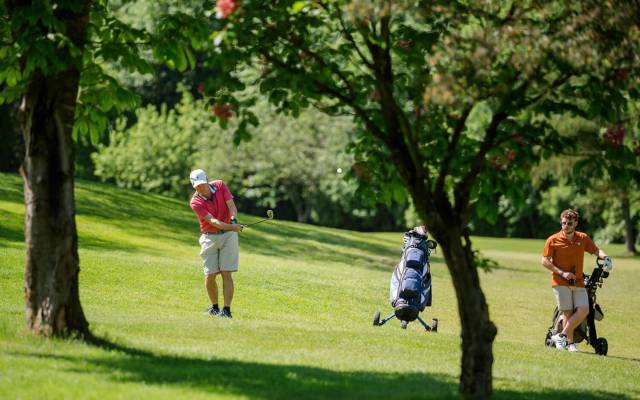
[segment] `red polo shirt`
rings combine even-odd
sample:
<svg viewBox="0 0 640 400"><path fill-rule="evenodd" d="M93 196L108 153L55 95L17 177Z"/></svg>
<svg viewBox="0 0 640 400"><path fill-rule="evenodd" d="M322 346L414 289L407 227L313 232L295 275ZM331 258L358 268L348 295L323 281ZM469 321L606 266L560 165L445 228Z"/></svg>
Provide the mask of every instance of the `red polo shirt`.
<svg viewBox="0 0 640 400"><path fill-rule="evenodd" d="M217 233L221 231L206 221L205 218L209 213L216 219L227 224L230 223L231 214L226 202L234 198L223 181L218 180L209 182L209 184L213 193L210 199L206 199L195 192L190 202L191 209L195 212L198 217L200 226L200 232L205 233Z"/></svg>
<svg viewBox="0 0 640 400"><path fill-rule="evenodd" d="M585 251L595 255L599 250L592 240L584 233L576 231L573 236L573 240L568 239L562 230L547 239L543 252L543 256L552 258L553 263L561 270L574 273L576 277L575 282L575 286L584 288L583 265ZM552 286L568 286L569 282L554 272L552 274Z"/></svg>

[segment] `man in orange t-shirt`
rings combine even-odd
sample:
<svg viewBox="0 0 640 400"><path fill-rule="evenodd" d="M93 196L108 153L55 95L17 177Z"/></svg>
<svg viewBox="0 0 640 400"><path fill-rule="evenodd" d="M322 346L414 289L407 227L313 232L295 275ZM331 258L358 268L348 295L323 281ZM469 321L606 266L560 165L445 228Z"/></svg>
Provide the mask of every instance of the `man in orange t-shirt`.
<svg viewBox="0 0 640 400"><path fill-rule="evenodd" d="M573 341L573 334L576 327L585 319L589 312L589 305L587 293L584 285L583 264L585 251L605 259L605 263L611 266L611 260L604 251L598 248L587 234L575 230L578 223L578 213L570 208L561 212L561 231L549 237L545 243L542 260L542 265L552 272L551 283L558 307L563 316L563 331L551 336L557 348L562 349L566 348L573 352L578 351L576 345Z"/></svg>

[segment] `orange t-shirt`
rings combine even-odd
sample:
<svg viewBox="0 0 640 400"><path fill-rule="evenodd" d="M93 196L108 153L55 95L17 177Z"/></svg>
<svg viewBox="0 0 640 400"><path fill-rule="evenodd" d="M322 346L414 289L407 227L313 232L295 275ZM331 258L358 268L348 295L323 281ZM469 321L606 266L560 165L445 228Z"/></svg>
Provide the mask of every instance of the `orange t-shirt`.
<svg viewBox="0 0 640 400"><path fill-rule="evenodd" d="M598 253L599 249L589 237L584 233L576 231L572 240L568 239L562 231L561 231L548 238L545 244L543 252L543 256L550 257L555 265L560 269L567 272L572 272L576 277L574 286L584 287L583 267L584 257L584 252L588 252L592 254ZM568 281L553 271L551 281L553 286L570 286Z"/></svg>

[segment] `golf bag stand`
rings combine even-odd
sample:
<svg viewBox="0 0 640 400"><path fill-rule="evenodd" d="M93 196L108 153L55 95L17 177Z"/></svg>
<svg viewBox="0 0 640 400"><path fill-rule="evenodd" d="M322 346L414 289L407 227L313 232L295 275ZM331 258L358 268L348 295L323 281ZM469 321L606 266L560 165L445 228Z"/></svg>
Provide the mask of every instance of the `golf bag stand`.
<svg viewBox="0 0 640 400"><path fill-rule="evenodd" d="M435 242L427 239L427 233L421 226L403 234L403 250L401 260L392 273L390 285L390 304L395 310L382 320L379 310L374 314L373 325L380 326L395 318L401 320L401 328L406 329L408 323L417 319L427 332L437 332L438 321L434 317L429 326L419 315L426 307L431 305L431 279L429 259L430 253L437 246Z"/></svg>
<svg viewBox="0 0 640 400"><path fill-rule="evenodd" d="M585 320L574 330L574 343L580 343L586 339L588 344L594 348L596 354L606 356L608 352L608 343L606 338L597 336L596 321L600 321L604 318L604 314L598 303L596 303L596 289L602 287L603 280L609 276L609 271L605 270L603 260L599 258L596 262L596 266L591 275L584 275L585 287L587 291L589 306L589 313ZM552 348L555 344L550 337L563 330L563 319L561 314L556 306L553 314L551 327L548 330L545 339L545 345Z"/></svg>
<svg viewBox="0 0 640 400"><path fill-rule="evenodd" d="M428 325L420 316L416 316L416 318L421 324L425 329L426 332L437 332L438 321L437 318L432 318L431 325ZM381 326L390 320L396 317L395 311L390 314L386 317L380 321L380 313L378 310L374 315L373 326ZM401 328L405 330L409 322L405 320L401 320Z"/></svg>

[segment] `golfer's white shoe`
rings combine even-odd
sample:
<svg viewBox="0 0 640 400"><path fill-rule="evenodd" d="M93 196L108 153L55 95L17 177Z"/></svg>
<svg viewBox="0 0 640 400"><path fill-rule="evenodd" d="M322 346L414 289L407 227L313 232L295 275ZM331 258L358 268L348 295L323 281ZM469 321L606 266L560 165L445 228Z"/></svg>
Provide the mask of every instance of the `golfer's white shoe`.
<svg viewBox="0 0 640 400"><path fill-rule="evenodd" d="M551 340L554 342L557 349L565 349L567 346L567 338L565 334L561 333L558 333L552 336L551 335Z"/></svg>
<svg viewBox="0 0 640 400"><path fill-rule="evenodd" d="M570 352L577 352L579 351L576 344L574 343L570 343L569 345L568 343L567 350Z"/></svg>

